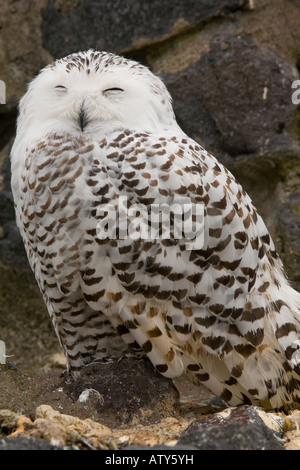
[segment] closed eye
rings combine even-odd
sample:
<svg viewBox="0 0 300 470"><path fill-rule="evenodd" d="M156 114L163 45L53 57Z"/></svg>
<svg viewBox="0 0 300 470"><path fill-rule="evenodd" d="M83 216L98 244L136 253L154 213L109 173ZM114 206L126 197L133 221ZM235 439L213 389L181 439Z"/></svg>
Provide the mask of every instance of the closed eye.
<svg viewBox="0 0 300 470"><path fill-rule="evenodd" d="M67 90L67 88L66 87L61 85L57 85L56 87L55 85L55 90L63 92L66 92Z"/></svg>
<svg viewBox="0 0 300 470"><path fill-rule="evenodd" d="M124 90L122 88L116 87L111 87L113 88L110 88L103 90L102 94L114 94L119 92L123 92Z"/></svg>

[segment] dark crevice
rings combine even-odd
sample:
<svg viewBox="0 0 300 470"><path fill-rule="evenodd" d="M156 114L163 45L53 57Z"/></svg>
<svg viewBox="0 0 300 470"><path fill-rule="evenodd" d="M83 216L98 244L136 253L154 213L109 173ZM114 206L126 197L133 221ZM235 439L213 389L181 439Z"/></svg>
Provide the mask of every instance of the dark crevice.
<svg viewBox="0 0 300 470"><path fill-rule="evenodd" d="M10 112L6 113L0 113L0 151L4 148L13 136L14 136L16 128L16 123L17 115L18 113L17 108L13 108Z"/></svg>

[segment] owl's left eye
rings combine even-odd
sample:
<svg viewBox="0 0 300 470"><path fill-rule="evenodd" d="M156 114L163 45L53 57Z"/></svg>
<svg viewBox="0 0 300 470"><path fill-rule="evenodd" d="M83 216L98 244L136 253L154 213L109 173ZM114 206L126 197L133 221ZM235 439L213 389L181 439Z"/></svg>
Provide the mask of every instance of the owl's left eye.
<svg viewBox="0 0 300 470"><path fill-rule="evenodd" d="M125 91L121 88L117 87L111 87L113 88L109 88L102 91L104 92L102 92L104 95L109 94L114 94Z"/></svg>
<svg viewBox="0 0 300 470"><path fill-rule="evenodd" d="M66 92L67 90L67 88L66 87L61 85L57 85L56 87L55 85L55 90L56 90L60 92Z"/></svg>

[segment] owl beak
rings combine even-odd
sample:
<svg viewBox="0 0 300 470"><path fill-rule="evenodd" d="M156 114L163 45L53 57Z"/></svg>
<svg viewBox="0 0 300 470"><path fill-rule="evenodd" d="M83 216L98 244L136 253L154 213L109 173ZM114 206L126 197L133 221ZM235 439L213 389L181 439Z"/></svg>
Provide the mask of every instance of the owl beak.
<svg viewBox="0 0 300 470"><path fill-rule="evenodd" d="M79 124L82 132L83 132L85 127L86 127L88 121L86 113L83 105L82 105L79 112Z"/></svg>

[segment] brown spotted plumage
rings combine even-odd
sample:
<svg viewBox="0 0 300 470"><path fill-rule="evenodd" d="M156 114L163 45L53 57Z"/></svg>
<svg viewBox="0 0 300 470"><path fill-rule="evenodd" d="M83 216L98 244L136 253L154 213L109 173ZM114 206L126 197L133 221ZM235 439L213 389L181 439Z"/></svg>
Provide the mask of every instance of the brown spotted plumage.
<svg viewBox="0 0 300 470"><path fill-rule="evenodd" d="M299 317L300 295L289 286L268 231L248 196L227 169L182 131L176 124L169 95L162 82L143 66L112 54L89 51L66 57L45 68L33 82L21 102L17 135L12 152L12 182L17 220L31 264L71 372L76 376L84 364L104 356L125 354L134 351L147 355L160 373L170 378L186 374L196 383L204 384L229 404L256 403L276 408L300 399ZM103 237L98 229L110 224L108 213L102 210L107 205L120 214L120 200L129 212L137 204L148 212L150 207L187 202L204 207L203 242L201 246L187 248L186 238L175 238L174 231L164 238L162 221L155 222L156 238L137 236L132 225L132 236L120 237L120 225L114 237Z"/></svg>

